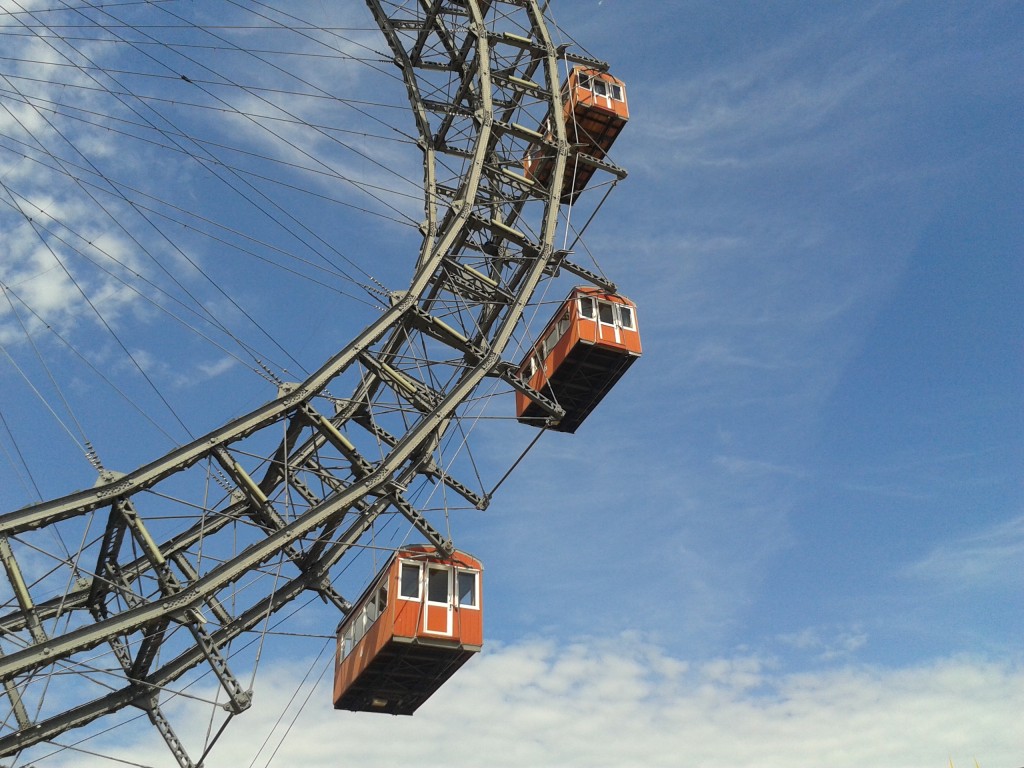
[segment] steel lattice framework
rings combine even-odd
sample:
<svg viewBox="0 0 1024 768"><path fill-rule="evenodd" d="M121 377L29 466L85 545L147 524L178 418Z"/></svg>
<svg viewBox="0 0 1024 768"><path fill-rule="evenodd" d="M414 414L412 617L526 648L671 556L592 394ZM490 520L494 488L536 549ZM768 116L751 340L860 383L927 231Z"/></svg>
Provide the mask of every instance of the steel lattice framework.
<svg viewBox="0 0 1024 768"><path fill-rule="evenodd" d="M612 289L555 247L562 183L570 163L583 161L568 144L559 99L559 72L566 60L604 69L603 63L555 48L538 0L424 0L398 3L366 0L405 84L423 155L424 216L422 245L408 289L391 297L391 306L306 380L282 386L275 400L128 474L105 472L94 488L5 514L0 520L0 557L12 588L14 604L0 620L0 681L9 710L7 727L0 733L0 755L11 755L129 706L145 712L182 766L195 766L161 708L161 693L188 672L204 665L216 676L231 714L250 706L251 693L231 671L226 647L305 592L316 594L345 613L350 602L332 586L331 573L383 513L402 515L442 553L453 545L409 499L408 487L425 478L483 510L490 500L450 475L438 460L439 448L480 385L498 379L526 394L557 420L560 407L519 379L504 354L530 298L544 279L560 269ZM24 575L21 548L28 537L73 518L92 518L103 534L80 556L80 574L63 595L39 594ZM550 185L543 189L521 174L525 148L540 143L556 158ZM82 682L101 653L116 660L121 682L112 686L105 670L102 692L81 698ZM236 591L277 558L283 565L271 586ZM241 522L247 538L226 557L212 557L219 536L238 536ZM177 531L152 521L175 510L190 521ZM53 682L53 671L79 674L75 684ZM537 114L548 115L550 134L539 133Z"/></svg>

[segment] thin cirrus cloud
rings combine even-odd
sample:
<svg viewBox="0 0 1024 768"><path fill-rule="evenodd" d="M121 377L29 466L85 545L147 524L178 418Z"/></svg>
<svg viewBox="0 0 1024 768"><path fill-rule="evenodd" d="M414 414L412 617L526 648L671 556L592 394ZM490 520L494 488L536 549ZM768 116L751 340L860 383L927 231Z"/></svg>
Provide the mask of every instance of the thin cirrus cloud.
<svg viewBox="0 0 1024 768"><path fill-rule="evenodd" d="M903 572L905 576L914 580L947 586L959 590L995 587L1004 589L1013 584L1024 585L1024 515L999 522L984 529L939 543L921 558L907 565Z"/></svg>
<svg viewBox="0 0 1024 768"><path fill-rule="evenodd" d="M740 655L690 663L632 633L603 639L585 638L562 645L536 639L486 650L409 719L335 711L331 708L329 668L315 690L309 684L293 697L294 681L302 672L297 665L264 670L263 683L243 729L229 729L209 757L218 764L265 766L277 765L334 766L343 763L365 765L612 766L633 765L774 768L800 766L917 768L948 765L1017 766L1023 730L1018 715L1024 705L1024 671L1018 666L961 658L938 660L898 670L858 665L796 674L777 672L771 659ZM160 765L162 745L139 743L124 748L123 755L147 765ZM87 757L78 755L65 764L93 768ZM188 732L205 733L207 724L195 721Z"/></svg>

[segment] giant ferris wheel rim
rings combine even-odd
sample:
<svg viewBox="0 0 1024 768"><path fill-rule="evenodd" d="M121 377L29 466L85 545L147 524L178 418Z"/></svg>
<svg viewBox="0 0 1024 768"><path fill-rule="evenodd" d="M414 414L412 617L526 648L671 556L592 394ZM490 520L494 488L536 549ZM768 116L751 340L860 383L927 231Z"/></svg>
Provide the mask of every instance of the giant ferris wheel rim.
<svg viewBox="0 0 1024 768"><path fill-rule="evenodd" d="M13 537L110 507L112 520L136 495L205 461L219 466L238 487L232 508L264 504L276 480L254 481L230 454L234 444L287 419L350 462L352 480L248 546L244 553L171 590L163 581L160 595L64 634L34 642L0 658L0 678L10 684L27 674L127 633L199 610L228 584L315 531L336 526L347 511L357 510L357 519L317 551L314 565L284 585L208 634L214 649L223 646L257 618L280 608L309 586L313 575L337 563L372 523L374 509L393 504L439 549L453 546L405 503L400 490L431 463L432 448L448 430L457 411L485 379L510 375L503 356L530 298L555 262L562 187L568 156L564 118L558 106L560 53L550 37L544 12L538 0L465 0L448 8L439 0L419 23L387 14L405 4L366 0L403 76L424 159L424 220L422 244L409 285L380 315L303 382L286 387L270 402L125 475L106 475L95 487L0 516L0 537ZM448 270L458 268L468 243L479 249L493 276L508 272L504 305L495 310L479 299L479 332L474 338L430 320L430 312ZM455 96L476 109L454 102L448 108L475 131L466 151L466 173L454 193L443 191L437 173L446 142L433 129L427 113L444 105L429 104L419 77L437 72L437 63L423 57L432 44L448 55L452 71L461 72ZM520 194L520 181L502 173L504 140L511 147L530 131L509 121L519 99L547 100L555 159L549 189ZM416 418L402 435L393 435L386 456L364 471L357 452L338 429L360 418L363 404L387 387L411 390ZM130 679L125 687L0 737L0 754L12 754L133 703L144 691ZM465 355L465 363L441 390L430 390L390 364L393 353L415 332ZM326 386L355 365L365 372L350 404L333 415L320 414L312 404ZM203 661L208 652L197 646L148 672L145 685L166 685ZM531 38L487 26L490 13L506 5L509 14L524 14ZM17 617L0 622L9 631L26 631L42 614L28 598ZM512 75L491 73L491 61L498 47L513 64ZM153 543L153 563L127 564L159 575L158 557L164 544ZM94 590L80 590L70 611L84 608ZM534 212L534 226L518 225L529 205ZM4 552L9 574L18 570L16 559ZM499 109L491 93L500 91L507 103ZM526 77L541 69L542 82ZM286 460L292 448L286 441L282 446ZM458 22L446 27L445 12ZM487 218L487 212L500 209L502 215ZM438 118L450 128L453 118Z"/></svg>

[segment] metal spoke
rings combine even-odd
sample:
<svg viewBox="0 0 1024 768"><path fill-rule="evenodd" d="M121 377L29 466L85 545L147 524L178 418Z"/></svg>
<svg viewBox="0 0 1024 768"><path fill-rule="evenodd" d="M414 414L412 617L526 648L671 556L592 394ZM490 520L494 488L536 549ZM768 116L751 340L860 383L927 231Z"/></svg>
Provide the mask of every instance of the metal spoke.
<svg viewBox="0 0 1024 768"><path fill-rule="evenodd" d="M304 591L345 614L351 600L335 584L340 565L385 521L400 519L444 554L454 549L445 532L419 506L417 492L434 484L479 510L491 500L476 478L454 477L443 451L459 454L469 434L451 431L478 394L495 383L525 393L557 421L562 409L515 374L514 352L532 296L560 268L593 282L609 285L554 246L563 214L561 192L569 164L579 159L618 174L610 163L580 156L568 143L560 99L559 65L568 56L552 40L538 0L366 0L405 92L422 160L423 216L420 246L407 287L389 294L386 308L316 370L298 381L283 382L272 400L123 475L104 471L94 487L0 515L0 557L13 595L0 618L0 693L9 713L0 730L0 756L13 755L131 706L143 710L182 767L195 765L161 706L165 690L209 676L227 695L229 718L247 709L252 697L233 670L233 642L254 631ZM32 583L24 575L30 550L24 544L51 529L80 530L94 520L95 528L58 590L56 576ZM542 186L523 175L522 161L527 148L544 141L555 156L549 183ZM87 664L106 669L104 687L57 673Z"/></svg>

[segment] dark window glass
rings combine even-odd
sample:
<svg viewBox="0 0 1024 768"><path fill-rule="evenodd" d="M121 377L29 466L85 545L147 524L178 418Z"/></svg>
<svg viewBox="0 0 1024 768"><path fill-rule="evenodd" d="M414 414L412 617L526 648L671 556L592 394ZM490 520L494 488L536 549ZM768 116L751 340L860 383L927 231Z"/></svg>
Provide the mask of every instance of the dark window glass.
<svg viewBox="0 0 1024 768"><path fill-rule="evenodd" d="M620 304L619 308L620 322L622 327L628 329L633 329L633 317L631 308Z"/></svg>
<svg viewBox="0 0 1024 768"><path fill-rule="evenodd" d="M622 90L620 86L616 84L610 84L611 94L613 99L621 101L623 100Z"/></svg>
<svg viewBox="0 0 1024 768"><path fill-rule="evenodd" d="M439 569L433 568L429 570L428 579L428 601L438 603L447 603L449 600L449 571L446 569Z"/></svg>
<svg viewBox="0 0 1024 768"><path fill-rule="evenodd" d="M599 302L598 304L599 318L601 322L609 324L614 324L614 309L611 304L604 302Z"/></svg>
<svg viewBox="0 0 1024 768"><path fill-rule="evenodd" d="M402 563L400 578L401 578L400 591L401 596L414 599L419 599L420 595L420 567L418 564L406 563Z"/></svg>
<svg viewBox="0 0 1024 768"><path fill-rule="evenodd" d="M593 319L594 315L594 300L589 297L580 297L580 314L582 318Z"/></svg>
<svg viewBox="0 0 1024 768"><path fill-rule="evenodd" d="M458 581L459 603L461 606L476 607L477 603L476 590L476 573L460 571L458 574Z"/></svg>

